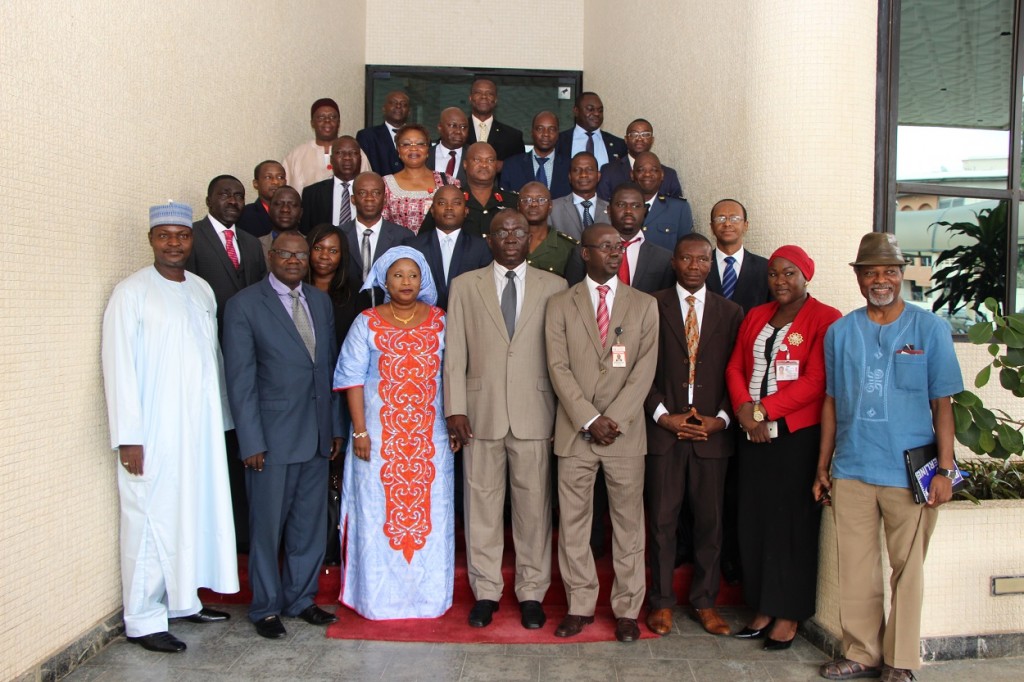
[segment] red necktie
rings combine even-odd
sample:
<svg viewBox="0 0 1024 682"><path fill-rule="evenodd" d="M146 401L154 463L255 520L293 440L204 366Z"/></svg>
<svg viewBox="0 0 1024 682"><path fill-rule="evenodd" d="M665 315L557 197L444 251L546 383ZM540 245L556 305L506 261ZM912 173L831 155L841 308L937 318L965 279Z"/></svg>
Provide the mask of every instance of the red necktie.
<svg viewBox="0 0 1024 682"><path fill-rule="evenodd" d="M630 275L630 270L626 250L631 244L641 241L639 237L630 240L622 242L623 249L622 256L618 273L618 279L629 286L631 280Z"/></svg>
<svg viewBox="0 0 1024 682"><path fill-rule="evenodd" d="M599 296L599 300L596 313L596 318L602 346L606 345L609 327L609 313L606 301L606 297L611 287L607 285L598 285L597 289Z"/></svg>
<svg viewBox="0 0 1024 682"><path fill-rule="evenodd" d="M453 177L455 176L456 151L449 151L450 157L446 169L446 174Z"/></svg>
<svg viewBox="0 0 1024 682"><path fill-rule="evenodd" d="M227 254L235 269L238 269L240 265L239 258L233 242L234 235L232 229L227 229L223 232L225 239L225 245Z"/></svg>

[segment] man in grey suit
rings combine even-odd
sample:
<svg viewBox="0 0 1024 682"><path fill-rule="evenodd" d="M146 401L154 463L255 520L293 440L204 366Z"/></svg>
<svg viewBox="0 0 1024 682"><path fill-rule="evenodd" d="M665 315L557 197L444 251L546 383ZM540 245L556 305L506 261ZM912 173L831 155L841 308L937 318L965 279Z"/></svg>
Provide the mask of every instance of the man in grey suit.
<svg viewBox="0 0 1024 682"><path fill-rule="evenodd" d="M585 228L597 222L604 222L607 213L608 203L596 196L596 189L601 176L594 155L582 151L571 159L569 169L569 183L572 189L572 194L553 200L550 223L556 230L568 235L579 241Z"/></svg>
<svg viewBox="0 0 1024 682"><path fill-rule="evenodd" d="M471 627L488 626L501 598L503 583L501 566L504 543L503 514L507 472L511 486L512 532L516 555L515 595L520 604L522 627L540 629L547 620L541 605L550 583L551 534L550 438L553 432L555 400L548 377L544 341L544 319L548 298L567 287L563 278L528 266L526 259L529 248L529 228L524 216L508 208L494 216L487 239L494 259L493 264L458 276L452 283L447 321L444 372L445 411L449 430L462 443L465 478L465 524L469 581L477 601L468 617Z"/></svg>
<svg viewBox="0 0 1024 682"><path fill-rule="evenodd" d="M249 614L258 634L269 639L287 636L279 615L298 617L316 626L335 622L336 617L313 604L326 547L328 460L336 457L341 448L342 428L338 398L331 390L333 360L337 354L332 303L327 295L303 281L308 269L309 248L302 234L293 230L278 234L270 254L270 275L230 300L225 318L225 372L229 401L236 425L250 502L251 544L248 569L253 598ZM279 570L279 552L284 544L283 570Z"/></svg>
<svg viewBox="0 0 1024 682"><path fill-rule="evenodd" d="M560 507L559 566L568 600L568 612L554 634L570 638L592 622L599 588L590 541L594 483L599 468L605 472L613 530L613 565L616 577L611 592L611 604L616 620L616 638L622 642L635 641L640 635L636 620L643 601L645 585L644 552L645 541L643 505L644 457L648 447L642 404L652 384L657 360L658 314L654 299L620 282L616 277L622 257L622 244L616 229L600 223L585 230L581 246L587 274L585 280L549 300L545 323L545 332L549 374L558 401L554 448L558 461L558 490Z"/></svg>

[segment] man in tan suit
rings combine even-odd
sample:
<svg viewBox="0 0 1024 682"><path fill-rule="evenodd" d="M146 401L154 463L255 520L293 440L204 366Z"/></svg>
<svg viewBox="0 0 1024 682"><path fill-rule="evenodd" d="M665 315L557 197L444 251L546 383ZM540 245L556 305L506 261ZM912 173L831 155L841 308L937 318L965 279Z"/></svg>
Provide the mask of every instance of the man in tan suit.
<svg viewBox="0 0 1024 682"><path fill-rule="evenodd" d="M567 287L563 278L528 266L529 230L525 217L510 208L500 211L491 222L488 239L494 263L459 276L452 281L448 310L444 372L445 412L449 429L462 444L465 481L465 529L469 581L477 602L468 616L470 627L488 626L501 598L503 584L501 565L504 543L503 512L507 468L511 489L513 541L516 553L515 593L520 605L522 625L529 630L542 627L546 620L541 604L550 583L551 534L550 438L553 432L555 400L548 377L544 341L544 319L548 298Z"/></svg>
<svg viewBox="0 0 1024 682"><path fill-rule="evenodd" d="M620 642L635 641L640 635L636 620L643 601L645 588L643 491L647 438L642 405L652 385L657 359L658 315L655 300L619 281L617 275L624 251L617 230L608 224L596 224L584 231L580 248L587 274L583 281L549 300L545 332L550 379L559 401L555 429L555 454L559 457L558 486L560 510L559 565L568 599L568 613L556 631L556 637L576 636L593 619L599 587L590 545L594 480L599 468L605 471L613 530L613 563L615 578L611 591L611 604L616 620L616 637Z"/></svg>

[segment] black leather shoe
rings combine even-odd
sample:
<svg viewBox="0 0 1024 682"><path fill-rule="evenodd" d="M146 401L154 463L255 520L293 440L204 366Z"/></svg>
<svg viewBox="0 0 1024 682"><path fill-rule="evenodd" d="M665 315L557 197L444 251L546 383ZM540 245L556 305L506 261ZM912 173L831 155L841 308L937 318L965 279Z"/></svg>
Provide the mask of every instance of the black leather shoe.
<svg viewBox="0 0 1024 682"><path fill-rule="evenodd" d="M283 638L287 635L286 631L280 619L277 615L272 615L254 623L257 633L264 638L273 639Z"/></svg>
<svg viewBox="0 0 1024 682"><path fill-rule="evenodd" d="M594 623L594 616L582 616L567 614L557 628L555 634L556 637L565 638L577 635L583 630L585 626Z"/></svg>
<svg viewBox="0 0 1024 682"><path fill-rule="evenodd" d="M778 651L785 650L790 648L795 638L795 635L794 638L786 641L775 640L770 637L766 638L763 649L769 651Z"/></svg>
<svg viewBox="0 0 1024 682"><path fill-rule="evenodd" d="M499 606L498 602L491 600L478 600L470 611L468 618L468 622L471 627L480 628L485 627L492 622L492 615L499 610Z"/></svg>
<svg viewBox="0 0 1024 682"><path fill-rule="evenodd" d="M324 610L313 604L308 607L296 616L314 626L322 626L337 622L338 618L333 614Z"/></svg>
<svg viewBox="0 0 1024 682"><path fill-rule="evenodd" d="M224 621L230 619L230 614L225 612L215 610L203 607L199 612L194 614L180 618L182 620L194 623L207 623Z"/></svg>
<svg viewBox="0 0 1024 682"><path fill-rule="evenodd" d="M170 632L163 631L139 637L127 637L127 641L133 643L138 644L147 650L156 652L167 653L174 653L181 652L186 650L186 644L169 633Z"/></svg>
<svg viewBox="0 0 1024 682"><path fill-rule="evenodd" d="M764 626L762 628L756 629L746 626L740 631L733 635L735 638L752 640L764 638L767 633L772 627L775 621L772 619Z"/></svg>
<svg viewBox="0 0 1024 682"><path fill-rule="evenodd" d="M527 629L538 629L543 627L546 622L546 616L539 601L532 600L528 600L520 603L522 626Z"/></svg>
<svg viewBox="0 0 1024 682"><path fill-rule="evenodd" d="M616 624L615 636L618 641L623 642L633 642L640 638L640 631L636 619L626 618L618 618Z"/></svg>

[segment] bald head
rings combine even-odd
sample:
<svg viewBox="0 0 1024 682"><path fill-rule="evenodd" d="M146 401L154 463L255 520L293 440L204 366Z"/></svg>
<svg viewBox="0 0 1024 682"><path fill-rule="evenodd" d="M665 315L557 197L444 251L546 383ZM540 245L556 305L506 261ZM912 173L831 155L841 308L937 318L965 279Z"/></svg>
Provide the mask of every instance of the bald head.
<svg viewBox="0 0 1024 682"><path fill-rule="evenodd" d="M467 138L468 126L468 120L464 112L459 107L449 107L442 111L439 118L438 129L442 144L449 150L454 150L462 148Z"/></svg>

